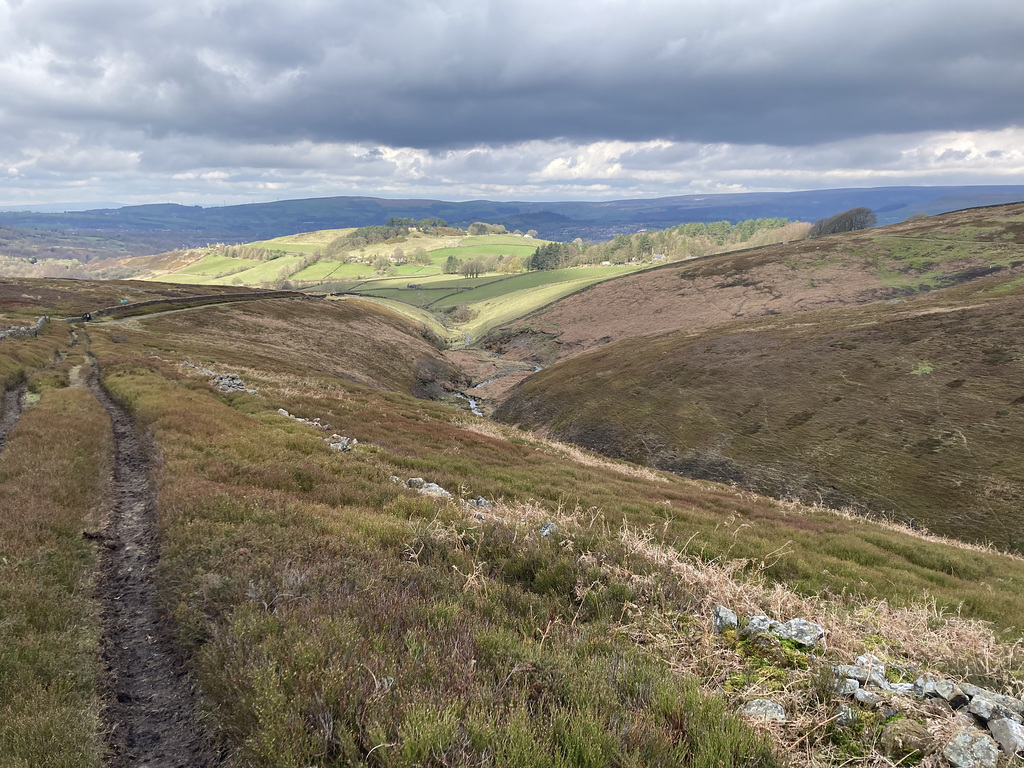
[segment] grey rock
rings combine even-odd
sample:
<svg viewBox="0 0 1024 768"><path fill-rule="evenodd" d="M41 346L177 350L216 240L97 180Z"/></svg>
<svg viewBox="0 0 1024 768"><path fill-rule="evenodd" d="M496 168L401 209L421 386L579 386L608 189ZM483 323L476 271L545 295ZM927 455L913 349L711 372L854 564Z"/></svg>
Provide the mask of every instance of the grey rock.
<svg viewBox="0 0 1024 768"><path fill-rule="evenodd" d="M947 701L953 709L957 709L968 704L969 698L959 687L950 681L946 680L940 680L935 682L933 687L934 695Z"/></svg>
<svg viewBox="0 0 1024 768"><path fill-rule="evenodd" d="M1002 750L1009 754L1024 752L1024 726L1008 718L998 718L990 721L988 725L993 737L998 743Z"/></svg>
<svg viewBox="0 0 1024 768"><path fill-rule="evenodd" d="M925 698L936 697L940 695L936 691L936 685L943 681L930 673L926 673L918 678L913 685L913 692L915 696Z"/></svg>
<svg viewBox="0 0 1024 768"><path fill-rule="evenodd" d="M423 478L419 477L410 478L406 481L406 485L411 488L420 488L424 486L425 482Z"/></svg>
<svg viewBox="0 0 1024 768"><path fill-rule="evenodd" d="M276 412L281 415L286 417L290 417L289 413L286 409L280 408Z"/></svg>
<svg viewBox="0 0 1024 768"><path fill-rule="evenodd" d="M768 721L786 722L787 717L785 711L780 705L765 699L756 699L747 703L742 709L743 714L752 717Z"/></svg>
<svg viewBox="0 0 1024 768"><path fill-rule="evenodd" d="M947 744L943 750L943 754L950 763L956 768L995 768L998 756L998 749L995 741L987 735L977 735L964 731L956 735Z"/></svg>
<svg viewBox="0 0 1024 768"><path fill-rule="evenodd" d="M730 609L721 605L714 607L712 618L713 631L716 635L720 635L726 628L736 628L738 625L738 619L736 613Z"/></svg>
<svg viewBox="0 0 1024 768"><path fill-rule="evenodd" d="M999 704L987 698L977 696L971 700L967 711L985 721L996 719L1005 718L1021 723L1021 717L1015 713Z"/></svg>
<svg viewBox="0 0 1024 768"><path fill-rule="evenodd" d="M889 690L896 693L909 697L914 695L914 683L894 683L889 685Z"/></svg>
<svg viewBox="0 0 1024 768"><path fill-rule="evenodd" d="M815 647L825 635L825 629L817 624L801 618L795 618L771 629L772 633L782 639L788 639L806 647Z"/></svg>
<svg viewBox="0 0 1024 768"><path fill-rule="evenodd" d="M873 707L884 701L883 697L877 694L871 692L861 688L856 690L853 695L855 700L869 707Z"/></svg>
<svg viewBox="0 0 1024 768"><path fill-rule="evenodd" d="M932 749L932 736L924 726L910 719L901 719L888 723L884 728L881 735L881 742L886 754L894 758L901 759L916 753L922 756L929 754Z"/></svg>
<svg viewBox="0 0 1024 768"><path fill-rule="evenodd" d="M844 727L852 725L857 721L857 711L845 704L843 704L838 707L837 713L834 718L835 723L840 726Z"/></svg>
<svg viewBox="0 0 1024 768"><path fill-rule="evenodd" d="M441 498L450 498L452 494L442 487L434 483L425 483L425 484L417 488L418 492L424 495Z"/></svg>
<svg viewBox="0 0 1024 768"><path fill-rule="evenodd" d="M861 667L850 665L839 665L832 668L837 677L854 679L860 683L865 683L868 678L868 671Z"/></svg>
<svg viewBox="0 0 1024 768"><path fill-rule="evenodd" d="M757 632L769 632L780 623L764 615L753 615L748 618L747 626L740 633L745 636Z"/></svg>
<svg viewBox="0 0 1024 768"><path fill-rule="evenodd" d="M341 437L340 440L329 443L329 447L333 450L340 451L351 451L359 442L354 438L350 439L345 437Z"/></svg>
<svg viewBox="0 0 1024 768"><path fill-rule="evenodd" d="M542 537L547 537L554 533L558 530L558 526L553 522L550 521L543 524L539 530Z"/></svg>
<svg viewBox="0 0 1024 768"><path fill-rule="evenodd" d="M977 697L985 698L1002 706L1019 715L1024 715L1024 702L1016 698L997 693L968 683L963 683L959 685L963 692L972 698Z"/></svg>
<svg viewBox="0 0 1024 768"><path fill-rule="evenodd" d="M837 684L837 693L842 696L854 696L859 689L860 691L860 682L855 679L849 678L841 679Z"/></svg>
<svg viewBox="0 0 1024 768"><path fill-rule="evenodd" d="M884 677L886 673L886 665L880 658L870 653L864 653L855 660L856 665L865 669L871 674L874 673Z"/></svg>
<svg viewBox="0 0 1024 768"><path fill-rule="evenodd" d="M399 477L395 475L391 475L389 478L389 481L397 485L402 483Z"/></svg>

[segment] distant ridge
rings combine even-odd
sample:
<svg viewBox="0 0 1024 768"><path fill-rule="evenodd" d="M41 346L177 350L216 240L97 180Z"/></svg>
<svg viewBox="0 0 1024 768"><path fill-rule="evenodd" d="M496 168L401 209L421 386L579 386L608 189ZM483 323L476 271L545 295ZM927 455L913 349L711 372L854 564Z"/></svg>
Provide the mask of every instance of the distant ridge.
<svg viewBox="0 0 1024 768"><path fill-rule="evenodd" d="M811 221L862 205L876 211L879 225L899 222L916 213L935 214L962 209L1024 200L1024 185L997 186L884 187L777 192L693 195L648 199L543 202L478 200L459 202L425 199L392 199L368 197L329 197L214 207L154 204L58 213L0 212L0 226L102 235L117 240L125 251L137 254L204 245L211 242L245 242L313 230L382 224L394 216L418 218L439 217L463 227L477 220L505 225L510 230L536 230L543 239L569 240L578 237L588 240L606 240L618 233L663 228L686 222L776 217Z"/></svg>

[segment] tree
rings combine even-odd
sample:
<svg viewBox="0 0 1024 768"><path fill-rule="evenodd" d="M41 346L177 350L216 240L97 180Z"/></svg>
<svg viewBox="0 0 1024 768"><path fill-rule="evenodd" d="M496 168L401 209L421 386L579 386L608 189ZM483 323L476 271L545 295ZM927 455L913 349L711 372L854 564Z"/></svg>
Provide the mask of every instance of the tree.
<svg viewBox="0 0 1024 768"><path fill-rule="evenodd" d="M871 209L864 207L857 207L829 217L820 219L814 223L808 235L809 239L843 232L847 232L865 229L875 226L877 222L877 217Z"/></svg>
<svg viewBox="0 0 1024 768"><path fill-rule="evenodd" d="M456 274L459 272L460 262L454 255L449 255L446 261L444 269L444 274Z"/></svg>
<svg viewBox="0 0 1024 768"><path fill-rule="evenodd" d="M478 277L483 270L483 266L477 258L471 258L462 263L458 272L467 278L472 277Z"/></svg>

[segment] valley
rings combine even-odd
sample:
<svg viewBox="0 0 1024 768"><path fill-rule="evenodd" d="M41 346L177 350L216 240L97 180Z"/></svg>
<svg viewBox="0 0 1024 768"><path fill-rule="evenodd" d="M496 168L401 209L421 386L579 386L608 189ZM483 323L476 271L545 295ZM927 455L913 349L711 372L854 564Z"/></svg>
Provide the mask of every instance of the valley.
<svg viewBox="0 0 1024 768"><path fill-rule="evenodd" d="M178 259L173 268L217 283L0 278L0 328L39 328L0 340L0 372L5 394L0 432L0 679L9 695L0 727L0 751L21 765L88 766L137 764L177 744L193 763L247 766L374 765L776 765L907 764L921 756L891 744L896 723L916 723L932 765L964 727L964 711L911 688L927 674L1021 704L1024 561L1020 556L1021 440L1024 209L1020 205L954 213L878 229L654 265L564 268L498 276L444 275L442 253L414 273L356 274L303 291L232 285L215 258ZM127 674L154 637L195 697L146 704ZM877 706L838 692L834 669L868 653L885 660L889 673ZM815 622L826 638L806 645L749 630L750 617ZM134 593L139 617L110 618L134 547L148 560ZM785 720L769 723L748 714L761 699L781 706ZM496 421L456 408L456 392L473 397ZM126 499L139 503L136 534L122 533ZM262 248L301 249L317 244L297 236ZM741 615L735 628L718 626L722 606ZM430 312L464 306L461 321ZM468 247L508 248L518 243L477 241ZM150 257L151 277L171 262Z"/></svg>

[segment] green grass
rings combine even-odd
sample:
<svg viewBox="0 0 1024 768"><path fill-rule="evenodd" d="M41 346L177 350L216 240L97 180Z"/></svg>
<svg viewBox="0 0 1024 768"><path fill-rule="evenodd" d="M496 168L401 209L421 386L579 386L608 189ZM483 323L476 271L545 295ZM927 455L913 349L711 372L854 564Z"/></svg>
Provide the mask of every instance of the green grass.
<svg viewBox="0 0 1024 768"><path fill-rule="evenodd" d="M110 446L106 416L87 389L60 389L65 377L32 382L42 397L26 411L11 434L0 463L0 734L0 752L4 766L101 766L102 741L96 680L99 670L98 608L91 597L95 564L93 545L82 538L82 530L95 530L99 523L100 495L108 467L105 451Z"/></svg>
<svg viewBox="0 0 1024 768"><path fill-rule="evenodd" d="M373 269L370 265L358 263L347 263L339 261L320 261L292 275L289 279L298 281L313 280L336 280L348 278L368 276L373 273Z"/></svg>
<svg viewBox="0 0 1024 768"><path fill-rule="evenodd" d="M240 272L260 265L262 263L255 260L237 259L214 254L209 254L198 261L188 266L176 273L178 276L189 275L216 277L230 273Z"/></svg>

